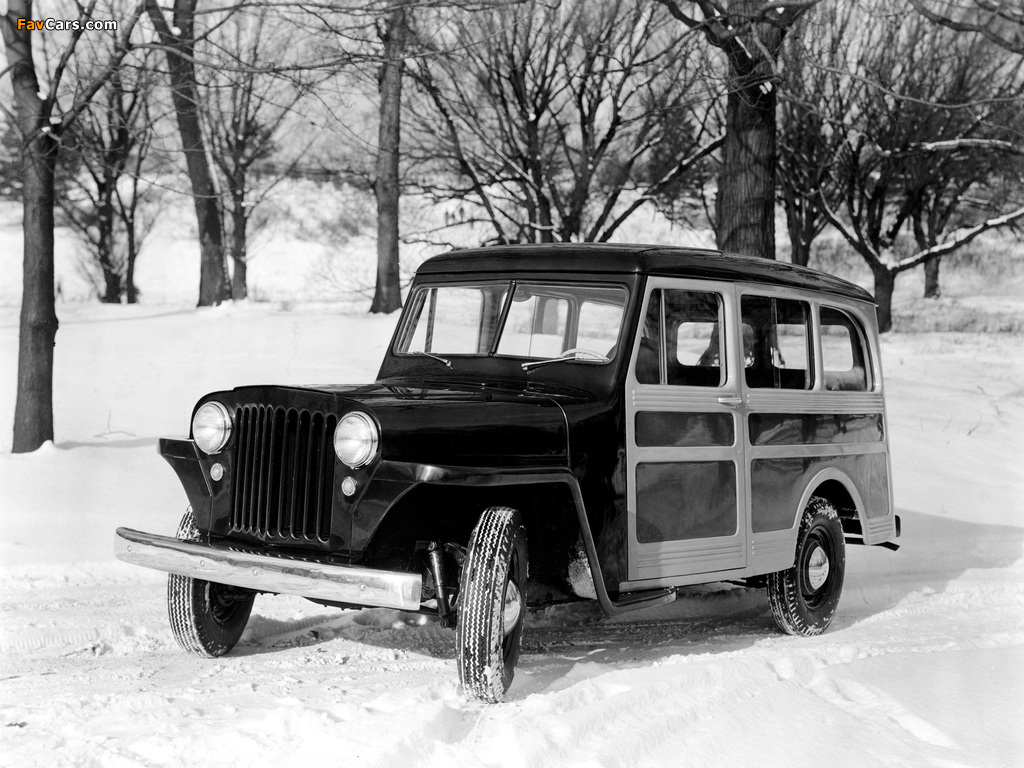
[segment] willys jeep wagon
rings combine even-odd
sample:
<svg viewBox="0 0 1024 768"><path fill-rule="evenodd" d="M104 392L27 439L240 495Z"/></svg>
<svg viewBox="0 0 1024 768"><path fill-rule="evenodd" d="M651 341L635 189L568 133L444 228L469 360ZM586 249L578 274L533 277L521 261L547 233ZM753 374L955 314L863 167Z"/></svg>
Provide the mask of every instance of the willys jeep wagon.
<svg viewBox="0 0 1024 768"><path fill-rule="evenodd" d="M162 439L159 451L179 475L190 504L175 538L118 528L117 557L169 573L168 602L172 632L183 649L210 657L226 653L239 641L257 593L287 593L339 608L386 607L429 614L454 631L458 672L465 693L483 700L500 700L514 676L528 607L593 598L611 615L673 600L680 586L723 580L764 588L778 627L793 635L815 635L829 627L840 599L847 543L895 546L900 524L892 508L886 418L874 302L867 291L832 276L776 262L687 249L589 244L501 247L454 252L428 260L420 267L375 383L355 386L248 386L204 396L193 411L190 439Z"/></svg>

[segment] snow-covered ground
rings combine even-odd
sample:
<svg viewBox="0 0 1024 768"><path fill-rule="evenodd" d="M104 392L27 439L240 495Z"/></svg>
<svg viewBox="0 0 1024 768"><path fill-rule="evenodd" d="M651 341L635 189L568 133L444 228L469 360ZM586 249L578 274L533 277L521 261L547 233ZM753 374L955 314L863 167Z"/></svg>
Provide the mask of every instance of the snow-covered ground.
<svg viewBox="0 0 1024 768"><path fill-rule="evenodd" d="M224 659L209 662L182 654L168 632L162 576L111 560L116 524L171 533L186 503L176 479L154 450L158 435L184 433L192 402L205 391L242 382L370 381L394 321L323 306L284 310L268 304L197 310L176 306L130 307L62 305L55 392L57 443L28 456L0 452L0 764L14 766L185 766L339 764L375 766L802 766L1010 766L1024 764L1024 461L1024 346L1020 337L955 334L896 335L884 339L896 495L904 533L900 552L851 547L846 588L833 629L817 639L797 639L777 634L760 592L721 587L689 589L674 605L610 622L588 603L531 615L522 662L507 703L488 707L462 699L456 688L451 632L384 610L340 613L296 598L261 597L240 648ZM0 435L10 435L17 338L16 310L0 308Z"/></svg>
<svg viewBox="0 0 1024 768"><path fill-rule="evenodd" d="M371 381L396 318L367 316L364 307L274 301L196 310L181 301L171 268L156 261L144 291L173 303L127 307L61 304L55 382L56 443L29 455L10 455L18 333L16 305L0 306L0 766L253 766L338 765L397 767L501 766L615 768L631 766L937 766L1022 766L1024 761L1024 338L1019 335L897 334L883 339L896 499L904 530L900 552L850 547L845 593L832 629L819 638L797 639L776 632L762 593L719 585L689 589L674 604L612 621L586 603L531 614L520 666L507 703L487 707L464 699L457 691L452 632L389 610L340 612L295 598L259 597L247 633L231 656L212 661L187 656L175 646L166 621L164 577L112 559L113 530L117 525L173 533L186 501L174 474L155 452L158 436L185 434L192 403L206 391L246 383ZM0 273L11 275L13 257L0 222ZM0 299L17 289L5 281Z"/></svg>

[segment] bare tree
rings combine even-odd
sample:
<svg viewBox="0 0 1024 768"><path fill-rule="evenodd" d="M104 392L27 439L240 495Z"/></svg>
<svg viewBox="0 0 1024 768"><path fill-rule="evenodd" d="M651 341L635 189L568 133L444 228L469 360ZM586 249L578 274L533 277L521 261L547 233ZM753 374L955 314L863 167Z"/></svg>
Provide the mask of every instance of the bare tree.
<svg viewBox="0 0 1024 768"><path fill-rule="evenodd" d="M377 257L376 284L370 312L391 312L401 307L401 284L399 260L400 231L399 224L400 200L403 188L403 87L410 61L430 55L435 33L446 25L446 15L513 7L525 0L439 0L425 4L408 0L371 0L364 3L341 7L331 3L303 3L300 7L312 20L309 28L328 32L335 37L336 52L326 66L370 74L378 98L376 146L368 146L373 158L373 168L347 168L342 175L362 179L373 192L377 208ZM425 32L418 35L417 26L420 22Z"/></svg>
<svg viewBox="0 0 1024 768"><path fill-rule="evenodd" d="M304 147L281 148L279 138L299 103L324 76L315 69L308 70L295 61L296 28L267 6L255 5L231 13L223 25L207 41L210 54L203 68L201 115L206 122L210 154L223 180L224 195L221 199L224 221L229 224L229 251L232 263L231 297L243 300L248 294L247 275L250 224L257 208L275 186L292 172L304 153Z"/></svg>
<svg viewBox="0 0 1024 768"><path fill-rule="evenodd" d="M721 143L706 121L708 102L714 100L701 76L703 57L699 37L665 28L666 15L660 8L616 0L601 3L567 2L551 4L537 1L514 7L499 7L456 16L436 57L416 60L414 77L427 103L414 109L417 173L430 179L423 192L441 201L464 201L452 223L485 223L497 242L541 242L610 239L630 215L687 174Z"/></svg>
<svg viewBox="0 0 1024 768"><path fill-rule="evenodd" d="M823 213L873 271L880 329L888 330L892 323L892 295L897 275L959 249L984 232L1024 219L1023 201L995 192L1004 189L996 171L1001 168L1011 170L1019 150L1003 136L993 116L1011 102L997 95L1007 84L1018 93L1021 85L1019 64L1006 65L1004 57L994 57L981 39L955 34L915 16L894 17L881 0L858 16L859 37L848 48L847 72L836 67L830 90L845 97L831 102L844 110L826 115L827 128L841 139L831 165L833 181L842 191L838 210L819 195ZM977 98L979 85L986 85L990 99L949 103L950 94L959 100L967 87ZM908 228L922 240L899 241L899 235Z"/></svg>
<svg viewBox="0 0 1024 768"><path fill-rule="evenodd" d="M137 302L138 290L134 281L134 268L141 244L151 225L140 217L140 206L144 190L151 189L141 180L141 171L153 139L155 129L149 101L153 76L145 57L128 67L126 62L114 73L66 136L64 165L71 167L65 173L64 191L58 202L68 221L86 247L90 262L99 267L97 293L105 303L118 303L125 297L129 303ZM90 278L94 269L87 269Z"/></svg>
<svg viewBox="0 0 1024 768"><path fill-rule="evenodd" d="M302 7L314 20L318 31L326 30L334 39L335 54L326 65L338 70L348 69L354 77L362 76L372 81L377 97L377 145L367 147L373 158L373 167L347 168L342 175L361 179L373 192L377 210L377 258L376 283L370 311L376 313L391 313L402 306L399 260L400 231L399 222L401 187L402 94L407 59L420 55L412 29L413 17L417 11L434 12L452 5L458 5L464 0L443 0L437 3L422 4L405 0L372 0L366 3L341 9L337 5L304 3Z"/></svg>
<svg viewBox="0 0 1024 768"><path fill-rule="evenodd" d="M717 239L721 249L775 259L776 141L777 76L776 65L786 31L818 0L659 0L686 28L702 30L709 42L725 54L728 70L728 94L723 161L716 201Z"/></svg>
<svg viewBox="0 0 1024 768"><path fill-rule="evenodd" d="M170 23L156 0L144 0L144 5L166 55L172 99L176 115L197 217L201 263L200 285L198 306L217 305L230 296L223 243L223 230L216 186L201 125L195 62L196 33L195 24L197 0L173 0Z"/></svg>
<svg viewBox="0 0 1024 768"><path fill-rule="evenodd" d="M87 82L80 82L70 95L62 91L68 67L84 35L103 33L87 29L86 23L94 18L96 1L77 6L79 26L55 43L60 53L47 79L49 87L42 91L33 58L33 38L47 32L30 30L26 22L34 19L32 0L8 0L7 10L0 21L8 65L4 73L10 75L14 99L14 119L22 141L23 265L23 286L20 322L18 377L13 436L13 452L31 452L53 437L53 357L58 323L54 305L54 193L55 171L60 149L60 139L119 66L130 47L130 38L142 10L141 2L118 19L117 42L109 59Z"/></svg>
<svg viewBox="0 0 1024 768"><path fill-rule="evenodd" d="M831 116L846 113L847 93L833 87L837 81L832 72L842 64L849 38L856 30L851 28L854 5L829 3L820 5L800 20L787 36L780 54L781 83L778 113L778 192L784 208L791 247L791 263L804 266L808 264L813 241L829 225L821 201L833 207L840 205L839 190L833 180L831 165L844 140L841 132L832 130L828 122Z"/></svg>
<svg viewBox="0 0 1024 768"><path fill-rule="evenodd" d="M383 52L378 83L378 92L380 97L378 143L375 176L373 188L377 204L377 264L376 287L370 311L374 313L390 313L402 307L399 261L399 239L400 181L399 164L400 156L402 87L406 53L410 32L404 0L397 0L388 12L380 36L383 46Z"/></svg>
<svg viewBox="0 0 1024 768"><path fill-rule="evenodd" d="M933 82L934 105L913 103L908 106L908 120L914 120L924 137L895 153L894 161L902 165L904 173L904 195L911 205L910 222L918 251L934 253L924 261L926 298L937 298L941 293L939 274L942 254L934 251L950 230L984 218L1001 216L1014 201L1024 203L1019 187L1024 177L1024 153L1017 142L1024 129L1020 92L1024 83L1024 58L1008 62L1000 50L979 35L965 36L957 34L940 62L926 72L925 79Z"/></svg>

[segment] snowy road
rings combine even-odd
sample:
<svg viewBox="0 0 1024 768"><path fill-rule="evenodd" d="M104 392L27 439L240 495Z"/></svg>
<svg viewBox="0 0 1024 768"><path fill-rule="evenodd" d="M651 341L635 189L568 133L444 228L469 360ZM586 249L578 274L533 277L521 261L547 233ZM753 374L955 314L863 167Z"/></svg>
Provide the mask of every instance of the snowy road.
<svg viewBox="0 0 1024 768"><path fill-rule="evenodd" d="M850 547L846 586L834 627L820 638L793 638L777 634L761 592L719 585L688 590L673 604L611 622L586 603L531 614L522 660L507 703L489 707L464 700L456 690L452 633L392 611L339 612L295 598L260 597L242 644L230 656L211 662L178 651L166 623L163 577L110 560L114 525L172 531L184 502L173 476L155 454L154 443L172 414L152 404L193 399L159 376L140 392L119 389L117 367L84 355L58 370L59 443L27 457L0 453L0 766L285 766L309 764L375 766L796 766L1024 766L1024 486L1024 358L1020 337L937 335L888 337L884 344L897 502L904 532L900 552ZM316 348L328 338L355 362L350 380L368 380L389 321L326 314L301 316L253 308L217 314L154 313L120 330L120 355L143 355L154 332L184 348L202 338L251 335L266 349ZM86 310L61 324L66 349L84 347L104 326ZM203 375L266 380L260 357L239 351L233 369ZM12 360L17 328L6 316L0 319L0 359ZM310 365L287 368L296 382L325 379ZM0 413L9 418L14 393L0 389ZM88 421L91 414L117 428L103 431Z"/></svg>

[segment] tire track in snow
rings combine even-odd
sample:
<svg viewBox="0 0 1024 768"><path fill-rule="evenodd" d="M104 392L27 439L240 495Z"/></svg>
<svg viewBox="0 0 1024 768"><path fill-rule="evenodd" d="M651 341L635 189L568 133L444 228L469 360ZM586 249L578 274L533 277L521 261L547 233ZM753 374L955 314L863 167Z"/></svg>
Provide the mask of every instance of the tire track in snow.
<svg viewBox="0 0 1024 768"><path fill-rule="evenodd" d="M55 648L68 650L93 645L101 640L101 633L99 629L93 628L83 628L79 629L26 631L16 634L4 632L0 637L0 654L27 654L42 650Z"/></svg>
<svg viewBox="0 0 1024 768"><path fill-rule="evenodd" d="M865 685L849 679L825 678L812 682L809 689L829 704L862 721L868 729L892 730L885 723L891 722L915 739L929 745L950 749L958 749L959 745L930 723L913 713L877 687Z"/></svg>

